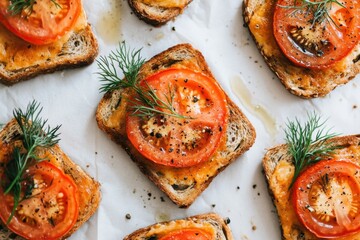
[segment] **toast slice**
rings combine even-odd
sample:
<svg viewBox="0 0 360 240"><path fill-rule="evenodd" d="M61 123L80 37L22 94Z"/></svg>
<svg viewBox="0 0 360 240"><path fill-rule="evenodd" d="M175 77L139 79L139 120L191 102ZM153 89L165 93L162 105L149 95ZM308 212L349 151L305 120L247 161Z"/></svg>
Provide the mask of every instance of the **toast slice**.
<svg viewBox="0 0 360 240"><path fill-rule="evenodd" d="M272 31L273 15L276 0L244 0L243 13L245 22L252 36L256 43L256 45L270 69L274 72L288 91L293 94L303 98L313 98L325 96L338 86L346 83L353 79L360 71L360 43L358 43L352 51L343 59L330 68L322 70L314 70L296 66L291 61L287 59L278 46Z"/></svg>
<svg viewBox="0 0 360 240"><path fill-rule="evenodd" d="M21 81L29 79L44 73L49 73L65 69L75 68L91 64L94 60L98 53L98 44L90 25L87 21L84 9L82 11L77 21L71 30L59 39L53 43L44 45L33 45L17 37L0 24L0 82L6 85L12 85Z"/></svg>
<svg viewBox="0 0 360 240"><path fill-rule="evenodd" d="M78 202L79 212L77 221L73 227L62 239L66 239L68 237L78 229L94 214L98 207L101 199L100 188L100 183L90 176L78 165L71 160L61 149L57 144L51 148L38 150L38 156L46 156L49 161L63 171L67 175L73 179L78 188L79 195ZM13 146L14 144L18 144L19 138L18 138L21 133L17 120L13 119L0 130L0 161L3 161L2 157L8 154L5 149L10 149L9 146ZM0 237L3 234L7 234L8 230L3 228L0 232ZM12 234L14 239L13 232Z"/></svg>
<svg viewBox="0 0 360 240"><path fill-rule="evenodd" d="M113 140L121 145L127 152L143 173L152 181L176 204L180 207L189 207L195 200L207 187L216 175L217 175L253 145L256 134L254 128L246 117L230 98L225 93L229 115L226 134L223 134L222 147L219 147L209 161L190 167L179 168L169 167L157 164L143 157L130 142L126 134L125 123L127 91L118 89L114 91L106 93L101 100L96 111L96 118L99 128L106 133ZM139 81L160 71L170 68L186 68L214 78L202 54L189 44L179 44L168 49L152 58L143 64L138 75Z"/></svg>
<svg viewBox="0 0 360 240"><path fill-rule="evenodd" d="M272 198L278 214L281 227L282 239L287 240L296 240L300 239L305 240L313 240L318 238L306 229L299 221L296 214L290 197L289 188L294 172L294 167L292 163L292 158L288 151L288 145L284 144L272 148L267 151L262 161L264 171L270 194ZM341 159L346 159L351 161L360 166L360 135L352 135L348 136L336 137L330 140L333 145L340 147L334 151L334 158ZM348 237L338 238L336 239L349 240L360 239L360 232Z"/></svg>
<svg viewBox="0 0 360 240"><path fill-rule="evenodd" d="M128 0L129 5L138 18L153 26L159 26L163 25L169 21L175 19L178 15L182 13L187 6L193 0L179 0L175 1L169 0L170 1L162 0L164 1L154 0Z"/></svg>
<svg viewBox="0 0 360 240"><path fill-rule="evenodd" d="M233 238L230 228L225 220L218 215L214 213L208 213L206 214L198 215L183 219L172 220L172 221L158 223L138 230L126 236L123 240L137 240L154 239L158 239L165 235L165 234L175 230L190 228L194 228L211 232L213 235L211 239L216 240L232 240Z"/></svg>

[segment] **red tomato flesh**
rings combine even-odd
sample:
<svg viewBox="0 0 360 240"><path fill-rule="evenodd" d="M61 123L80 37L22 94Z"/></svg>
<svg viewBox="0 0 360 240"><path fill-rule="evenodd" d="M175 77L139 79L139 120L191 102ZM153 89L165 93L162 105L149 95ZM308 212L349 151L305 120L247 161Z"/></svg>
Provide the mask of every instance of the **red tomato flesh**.
<svg viewBox="0 0 360 240"><path fill-rule="evenodd" d="M359 231L360 227L360 167L352 162L333 160L323 160L305 170L297 179L293 187L293 203L298 217L306 228L320 238L331 238L347 236Z"/></svg>
<svg viewBox="0 0 360 240"><path fill-rule="evenodd" d="M345 0L339 2L345 7L341 7L339 4L333 3L329 9L329 14L332 19L326 18L320 21L313 21L314 16L308 8L295 9L294 4L299 7L303 1L301 0L279 0L275 8L273 20L273 32L276 40L280 48L286 57L296 65L307 68L316 69L323 69L328 68L348 55L351 50L359 43L360 13L360 3L356 0Z"/></svg>
<svg viewBox="0 0 360 240"><path fill-rule="evenodd" d="M32 11L28 10L24 10L20 13L15 15L9 11L10 0L0 0L0 22L14 34L28 42L39 45L42 44L47 44L55 41L72 28L81 12L81 4L80 0L55 0L56 4L50 0L41 0L34 3Z"/></svg>
<svg viewBox="0 0 360 240"><path fill-rule="evenodd" d="M131 112L127 115L126 124L127 136L136 149L144 156L154 162L159 164L176 167L188 167L208 160L219 146L221 137L224 133L227 119L227 107L225 95L215 81L200 73L182 69L171 69L163 71L152 76L140 83L143 87L147 85L154 89L158 97L164 101L173 93L173 108L180 114L189 117L184 119L161 114L150 118L143 118L136 116ZM142 104L137 102L134 104Z"/></svg>
<svg viewBox="0 0 360 240"><path fill-rule="evenodd" d="M176 230L171 232L163 237L162 237L158 240L211 240L213 239L210 234L202 230L198 229L182 229L180 230Z"/></svg>
<svg viewBox="0 0 360 240"><path fill-rule="evenodd" d="M73 227L77 220L78 214L77 188L73 180L56 167L48 162L41 162L29 168L24 179L30 179L23 183L23 190L28 188L30 183L34 185L30 196L19 202L18 206L13 217L7 227L13 232L27 239L47 240L58 239L63 236ZM14 202L12 194L4 194L4 190L0 187L0 217L3 222L7 222L13 208ZM3 175L0 179L4 179Z"/></svg>

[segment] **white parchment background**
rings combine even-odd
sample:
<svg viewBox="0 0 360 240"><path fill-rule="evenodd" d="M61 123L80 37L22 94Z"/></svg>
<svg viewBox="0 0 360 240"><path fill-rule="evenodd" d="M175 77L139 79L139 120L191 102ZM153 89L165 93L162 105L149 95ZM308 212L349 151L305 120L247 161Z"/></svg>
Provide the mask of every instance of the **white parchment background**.
<svg viewBox="0 0 360 240"><path fill-rule="evenodd" d="M94 116L97 105L102 95L98 90L100 86L96 63L84 68L59 72L40 76L36 78L10 87L0 85L0 123L6 123L12 116L12 110L16 107L24 108L31 100L36 99L43 107L43 116L47 118L52 126L62 124L60 145L67 154L102 184L102 201L97 213L79 230L69 239L121 239L126 235L137 229L159 221L185 217L206 212L216 212L228 219L236 240L281 239L277 217L266 187L266 183L262 174L261 160L267 148L284 142L283 129L288 118L293 120L295 116L305 120L307 111L314 111L320 113L334 131L344 134L360 133L360 115L359 76L345 86L339 87L325 98L309 100L301 99L288 93L264 62L248 32L243 25L241 0L194 0L176 20L157 29L137 19L125 0L83 0L89 21L92 25L100 46L100 55L106 55L117 47L119 42L125 40L131 48L142 48L142 54L146 59L178 43L189 43L202 52L214 74L232 100L238 105L256 128L257 136L254 146L217 177L189 209L179 209L141 173L123 150L98 129ZM126 214L130 214L131 218L126 220Z"/></svg>

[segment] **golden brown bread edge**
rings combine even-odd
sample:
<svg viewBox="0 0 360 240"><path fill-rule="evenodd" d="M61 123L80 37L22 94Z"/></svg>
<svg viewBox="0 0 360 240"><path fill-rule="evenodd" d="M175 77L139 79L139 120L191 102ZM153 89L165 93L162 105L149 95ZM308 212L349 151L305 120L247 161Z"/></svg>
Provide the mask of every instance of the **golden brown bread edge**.
<svg viewBox="0 0 360 240"><path fill-rule="evenodd" d="M262 164L266 181L268 188L268 190L274 205L276 208L278 216L279 212L277 208L277 203L274 191L270 186L270 181L279 162L283 160L292 163L292 157L288 151L288 144L281 144L268 149L264 156L262 160ZM294 220L290 231L292 234L291 238L286 238L283 233L283 226L281 221L279 217L279 224L282 236L281 240L282 239L291 240L314 240L318 239L296 220ZM333 145L338 146L340 150L347 148L351 146L360 146L360 134L356 135L351 135L335 137L329 140ZM360 164L360 159L358 159L356 163Z"/></svg>
<svg viewBox="0 0 360 240"><path fill-rule="evenodd" d="M128 3L130 7L138 18L149 24L157 27L165 24L169 21L174 19L183 12L185 7L193 0L187 0L187 4L184 8L180 8L176 7L168 8L153 6L152 5L143 3L143 1L139 0L128 0Z"/></svg>
<svg viewBox="0 0 360 240"><path fill-rule="evenodd" d="M285 56L279 48L273 35L272 17L274 9L277 0L245 0L243 6L243 14L244 20L256 45L270 69L274 72L288 91L293 94L306 99L310 98L323 97L329 93L338 86L345 84L354 78L360 71L360 43L342 60L330 68L322 70L315 70L299 67L295 65L289 60Z"/></svg>
<svg viewBox="0 0 360 240"><path fill-rule="evenodd" d="M195 223L201 226L205 223L210 223L216 233L216 238L213 240L232 240L234 239L232 235L231 230L226 221L216 213L208 213L204 214L201 214L182 219L172 220L170 221L157 223L137 230L134 232L124 237L124 240L140 240L157 239L157 236L147 236L147 235L151 229L157 229L161 227L165 230L162 231L169 231L169 226L173 226L177 223L185 223L189 222L191 223Z"/></svg>
<svg viewBox="0 0 360 240"><path fill-rule="evenodd" d="M6 85L12 85L22 81L31 79L41 74L50 73L57 71L85 66L91 64L94 60L98 53L98 43L92 31L90 24L86 24L85 27L77 31L73 31L67 42L64 43L61 49L57 54L50 58L38 59L36 63L29 62L28 66L8 71L6 68L6 62L0 62L0 82Z"/></svg>
<svg viewBox="0 0 360 240"><path fill-rule="evenodd" d="M79 196L79 213L77 221L73 227L62 239L66 239L68 237L81 227L97 210L101 200L100 183L93 178L89 175L78 165L71 160L61 149L57 144L45 151L55 158L51 158L51 163L55 165L65 173L73 179L78 188ZM21 131L15 119L13 119L0 130L0 140L1 144L10 144L18 139L19 134L21 134Z"/></svg>
<svg viewBox="0 0 360 240"><path fill-rule="evenodd" d="M184 208L189 207L195 200L207 187L213 179L216 176L253 145L256 135L255 130L250 122L231 99L225 93L229 111L229 119L226 134L223 135L226 140L226 149L217 151L214 155L214 161L208 161L202 164L187 168L175 168L162 166L146 159L134 148L126 136L125 127L126 102L121 100L126 98L127 90L115 90L104 95L99 104L96 113L96 118L99 128L106 133L111 139L119 144L127 151L131 158L145 175L177 205ZM200 52L196 50L189 44L179 44L168 49L152 58L143 65L139 73L139 80L143 79L159 71L170 68L185 68L202 73L213 78L213 76L204 58ZM107 123L110 117L117 109L121 109L118 124L111 126ZM196 179L190 174L185 177L187 171L193 173L199 169L206 169L207 173L202 173L203 179ZM170 177L163 173L173 173Z"/></svg>

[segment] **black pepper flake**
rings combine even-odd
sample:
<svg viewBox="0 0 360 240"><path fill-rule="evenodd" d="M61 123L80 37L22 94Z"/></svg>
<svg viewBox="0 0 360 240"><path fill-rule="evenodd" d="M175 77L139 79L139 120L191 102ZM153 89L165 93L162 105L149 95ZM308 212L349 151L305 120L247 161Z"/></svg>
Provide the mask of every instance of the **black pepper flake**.
<svg viewBox="0 0 360 240"><path fill-rule="evenodd" d="M131 216L128 212L125 216L126 219L129 220L131 219Z"/></svg>
<svg viewBox="0 0 360 240"><path fill-rule="evenodd" d="M255 188L256 190L257 185L255 184L252 186L254 190Z"/></svg>
<svg viewBox="0 0 360 240"><path fill-rule="evenodd" d="M162 136L162 134L160 133L156 133L155 136L157 138L161 138Z"/></svg>
<svg viewBox="0 0 360 240"><path fill-rule="evenodd" d="M161 196L160 198L161 202L165 202L165 201L164 197Z"/></svg>
<svg viewBox="0 0 360 240"><path fill-rule="evenodd" d="M226 224L230 224L231 221L230 218L229 219L228 217L224 219L225 223Z"/></svg>

